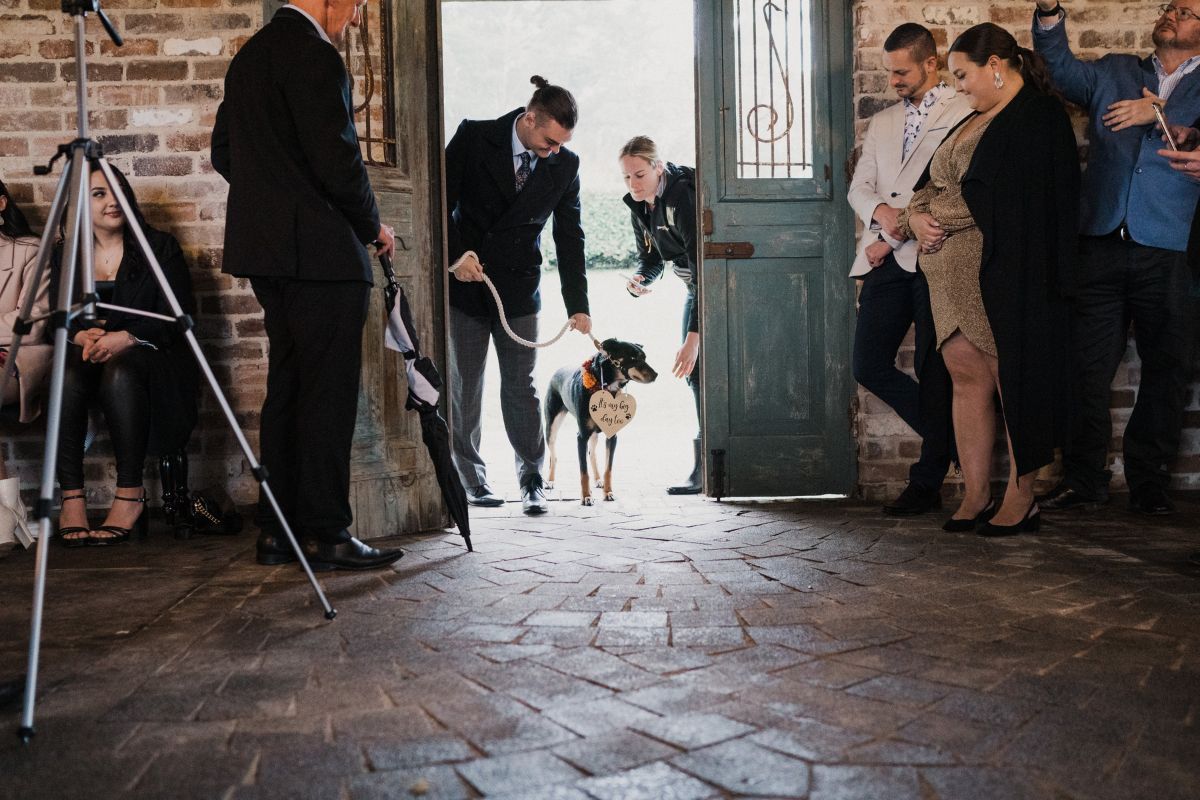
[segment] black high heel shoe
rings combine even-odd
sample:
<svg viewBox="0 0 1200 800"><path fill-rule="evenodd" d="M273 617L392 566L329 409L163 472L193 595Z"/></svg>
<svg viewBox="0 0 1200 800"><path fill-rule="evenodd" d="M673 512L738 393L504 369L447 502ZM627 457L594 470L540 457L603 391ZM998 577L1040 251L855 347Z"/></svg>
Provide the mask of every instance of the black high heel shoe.
<svg viewBox="0 0 1200 800"><path fill-rule="evenodd" d="M966 519L949 518L943 525L942 529L947 532L967 532L974 531L978 526L987 522L997 511L995 499L990 497L988 504L974 517Z"/></svg>
<svg viewBox="0 0 1200 800"><path fill-rule="evenodd" d="M148 528L148 515L145 510L146 497L144 490L141 497L133 498L114 495L114 501L122 501L143 504L142 511L131 528L125 528L113 525L106 525L96 528L97 531L103 531L113 535L102 537L90 537L88 541L92 546L108 546L126 542L133 533L137 533L139 539L146 537Z"/></svg>
<svg viewBox="0 0 1200 800"><path fill-rule="evenodd" d="M1008 536L1023 533L1037 532L1040 528L1040 510L1035 500L1024 516L1018 523L1011 525L995 525L989 521L980 527L977 533L982 536L991 537Z"/></svg>
<svg viewBox="0 0 1200 800"><path fill-rule="evenodd" d="M90 533L90 527L68 526L70 527L58 527L57 532L60 543L63 547L70 548L80 547L88 545L91 540L90 536L80 536L68 539L64 537L64 534ZM84 493L81 492L77 494L65 495L61 498L61 502L65 504L66 501L71 500L80 499L85 501L85 517L86 515L86 498Z"/></svg>

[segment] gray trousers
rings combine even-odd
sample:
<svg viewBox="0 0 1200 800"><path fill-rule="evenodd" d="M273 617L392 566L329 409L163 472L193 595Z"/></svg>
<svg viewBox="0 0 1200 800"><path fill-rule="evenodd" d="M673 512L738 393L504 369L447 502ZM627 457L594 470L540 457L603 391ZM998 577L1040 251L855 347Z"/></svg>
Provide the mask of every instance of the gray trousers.
<svg viewBox="0 0 1200 800"><path fill-rule="evenodd" d="M537 351L514 342L503 329L498 318L472 316L451 307L449 328L450 398L453 423L453 453L455 465L464 487L477 487L487 482L486 467L479 452L482 426L481 411L485 367L490 341L495 341L499 365L501 403L504 425L514 453L517 478L522 485L534 475L540 474L545 454L540 402L533 376ZM509 319L509 326L521 337L536 342L538 327L537 314Z"/></svg>

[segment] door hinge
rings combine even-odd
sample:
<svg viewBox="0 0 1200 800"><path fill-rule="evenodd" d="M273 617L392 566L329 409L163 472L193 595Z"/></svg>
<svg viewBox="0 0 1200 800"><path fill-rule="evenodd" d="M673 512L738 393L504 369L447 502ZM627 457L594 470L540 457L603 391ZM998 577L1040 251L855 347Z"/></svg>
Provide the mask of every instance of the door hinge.
<svg viewBox="0 0 1200 800"><path fill-rule="evenodd" d="M711 471L709 484L713 497L719 501L725 496L726 484L726 472L725 459L726 451L722 449L714 449L710 451L712 468Z"/></svg>
<svg viewBox="0 0 1200 800"><path fill-rule="evenodd" d="M714 259L748 259L754 257L755 249L752 243L748 242L705 242L703 252L705 258Z"/></svg>
<svg viewBox="0 0 1200 800"><path fill-rule="evenodd" d="M713 231L713 216L711 208L704 208L702 214L702 235L707 237L712 235Z"/></svg>

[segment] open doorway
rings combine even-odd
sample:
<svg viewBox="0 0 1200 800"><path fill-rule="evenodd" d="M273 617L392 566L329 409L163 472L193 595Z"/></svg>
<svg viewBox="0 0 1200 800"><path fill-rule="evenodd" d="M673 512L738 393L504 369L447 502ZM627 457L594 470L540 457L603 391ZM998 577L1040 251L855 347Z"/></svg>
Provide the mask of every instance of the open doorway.
<svg viewBox="0 0 1200 800"><path fill-rule="evenodd" d="M685 285L667 269L650 294L636 300L625 291L625 278L637 268L634 240L617 155L622 145L636 134L654 138L664 159L681 165L696 166L695 59L693 0L554 0L441 0L444 126L447 142L463 119L495 119L524 104L534 90L528 79L535 73L572 91L579 103L580 119L569 147L580 157L581 190L593 332L598 338L614 337L641 343L660 378L654 384L629 387L639 404L636 419L621 432L613 479L616 496L664 495L667 486L682 480L692 466L692 440L698 428L690 388L670 373L680 342ZM492 488L512 501L520 497L511 450L501 418L498 369L494 351L490 353L484 384L482 451ZM549 224L543 235L541 340L549 339L566 319ZM554 371L565 366L578 366L595 352L587 338L570 332L559 343L539 351L536 384L542 396ZM555 497L574 498L578 493L573 423L568 422L556 445L561 469Z"/></svg>

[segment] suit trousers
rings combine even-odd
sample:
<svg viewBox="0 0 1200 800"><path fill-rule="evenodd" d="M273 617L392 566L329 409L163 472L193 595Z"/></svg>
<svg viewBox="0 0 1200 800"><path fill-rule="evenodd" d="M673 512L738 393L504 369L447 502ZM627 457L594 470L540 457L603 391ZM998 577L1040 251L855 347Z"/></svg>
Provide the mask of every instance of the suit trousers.
<svg viewBox="0 0 1200 800"><path fill-rule="evenodd" d="M268 471L268 481L287 519L298 533L327 542L339 542L353 518L349 499L350 457L356 419L362 357L362 338L371 286L364 281L309 281L286 278L251 277L251 286L264 311L264 322L269 344L267 391L261 414L261 459ZM256 517L260 527L273 528L276 518L261 493Z"/></svg>
<svg viewBox="0 0 1200 800"><path fill-rule="evenodd" d="M1197 301L1190 296L1191 275L1184 253L1144 246L1114 236L1081 238L1076 298L1071 326L1074 370L1070 439L1064 455L1064 483L1090 496L1106 497L1111 473L1105 466L1112 432L1110 412L1111 385L1126 349L1131 322L1142 371L1134 407L1124 434L1125 477L1131 491L1151 483L1166 488L1179 445L1196 336Z"/></svg>
<svg viewBox="0 0 1200 800"><path fill-rule="evenodd" d="M481 411L485 369L490 341L495 342L500 374L500 396L504 425L513 450L517 477L521 485L541 471L546 449L541 419L541 405L534 380L537 351L514 342L503 329L497 316L476 317L451 306L449 344L451 404L453 427L453 452L455 465L464 487L477 487L487 482L486 466L479 452L482 428ZM511 328L521 337L536 342L538 327L537 314L508 319Z"/></svg>
<svg viewBox="0 0 1200 800"><path fill-rule="evenodd" d="M921 392L919 383L896 366L897 353L910 328L915 325L918 343L935 335L927 282L923 276L905 271L890 254L884 263L864 276L860 294L852 359L852 369L857 382L892 408L909 427L923 437L920 457L909 469L909 482L922 488L935 490L941 488L951 460L949 442L943 437L928 434L935 425L939 429L948 428L951 413L948 398L941 392ZM930 365L945 371L938 355L930 354L938 363Z"/></svg>

